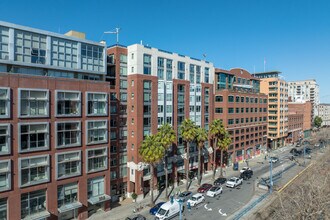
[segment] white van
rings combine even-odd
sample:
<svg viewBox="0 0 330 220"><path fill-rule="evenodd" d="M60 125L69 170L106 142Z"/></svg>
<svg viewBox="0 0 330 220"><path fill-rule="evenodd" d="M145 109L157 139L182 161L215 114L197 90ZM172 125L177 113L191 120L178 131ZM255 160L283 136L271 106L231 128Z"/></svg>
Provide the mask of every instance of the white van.
<svg viewBox="0 0 330 220"><path fill-rule="evenodd" d="M173 204L169 201L165 203L160 207L155 216L156 216L155 220L165 220L170 219L179 214L180 210L180 205L178 201L174 199Z"/></svg>

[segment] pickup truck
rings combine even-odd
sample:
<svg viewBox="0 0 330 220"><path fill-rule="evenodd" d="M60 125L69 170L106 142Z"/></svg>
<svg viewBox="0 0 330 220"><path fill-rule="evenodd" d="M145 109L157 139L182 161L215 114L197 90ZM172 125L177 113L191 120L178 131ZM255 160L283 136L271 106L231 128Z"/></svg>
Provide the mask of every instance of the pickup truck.
<svg viewBox="0 0 330 220"><path fill-rule="evenodd" d="M228 187L235 188L237 186L242 184L243 180L242 178L234 177L230 178L226 183L227 188Z"/></svg>

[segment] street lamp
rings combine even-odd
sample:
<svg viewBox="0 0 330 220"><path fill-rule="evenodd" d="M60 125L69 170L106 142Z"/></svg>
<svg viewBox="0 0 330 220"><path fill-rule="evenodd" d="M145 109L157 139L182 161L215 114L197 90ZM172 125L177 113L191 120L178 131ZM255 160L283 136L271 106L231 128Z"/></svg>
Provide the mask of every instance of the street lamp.
<svg viewBox="0 0 330 220"><path fill-rule="evenodd" d="M270 193L272 193L273 184L272 175L272 171L273 167L271 166L273 166L272 161L272 159L269 155L270 169Z"/></svg>

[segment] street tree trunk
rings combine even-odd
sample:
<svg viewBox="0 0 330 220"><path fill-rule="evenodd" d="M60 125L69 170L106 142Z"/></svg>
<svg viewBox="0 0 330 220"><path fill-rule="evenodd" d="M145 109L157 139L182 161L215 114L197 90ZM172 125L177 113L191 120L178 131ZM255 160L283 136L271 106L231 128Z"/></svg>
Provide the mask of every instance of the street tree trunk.
<svg viewBox="0 0 330 220"><path fill-rule="evenodd" d="M202 166L201 161L201 147L198 147L198 185L202 184L201 183L201 164Z"/></svg>
<svg viewBox="0 0 330 220"><path fill-rule="evenodd" d="M189 186L190 179L189 177L190 163L189 158L190 160L189 156L190 152L190 144L191 143L187 142L187 150L186 154L187 156L188 166L186 170L186 181L187 179L186 184L186 190L188 190Z"/></svg>
<svg viewBox="0 0 330 220"><path fill-rule="evenodd" d="M152 207L154 204L154 193L153 195L154 189L154 165L152 164L150 164L150 173L151 177L150 182L150 188L151 192L150 201L150 206Z"/></svg>
<svg viewBox="0 0 330 220"><path fill-rule="evenodd" d="M216 156L217 144L217 140L215 137L215 143L213 147L213 178L212 176L213 180L215 179L216 169Z"/></svg>
<svg viewBox="0 0 330 220"><path fill-rule="evenodd" d="M221 148L221 152L220 165L220 176L223 177L223 151Z"/></svg>
<svg viewBox="0 0 330 220"><path fill-rule="evenodd" d="M165 197L167 201L168 197L168 171L167 166L168 168L167 161L167 154L165 157Z"/></svg>

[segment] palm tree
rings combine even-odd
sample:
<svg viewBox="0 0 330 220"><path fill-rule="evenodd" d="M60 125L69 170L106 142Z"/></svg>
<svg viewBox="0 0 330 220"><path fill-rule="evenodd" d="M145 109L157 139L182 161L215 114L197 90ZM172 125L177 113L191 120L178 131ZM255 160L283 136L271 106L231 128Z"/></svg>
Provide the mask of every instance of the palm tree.
<svg viewBox="0 0 330 220"><path fill-rule="evenodd" d="M223 162L223 151L227 149L231 142L231 139L228 132L226 130L222 123L219 119L215 119L211 124L209 132L213 140L213 179L215 179L216 167L216 153L217 149L220 149L221 151L221 162L220 160L221 168L221 177L223 174L222 166Z"/></svg>
<svg viewBox="0 0 330 220"><path fill-rule="evenodd" d="M165 149L162 146L159 141L159 137L155 135L148 135L143 141L139 150L139 154L141 157L143 162L148 163L150 166L150 173L151 177L150 181L151 193L151 205L154 205L153 193L154 177L154 169L155 165L159 163L162 159L163 158L165 153Z"/></svg>
<svg viewBox="0 0 330 220"><path fill-rule="evenodd" d="M209 140L208 139L208 136L207 131L203 128L198 127L196 130L196 135L195 140L197 144L198 148L198 185L202 184L201 183L201 165L202 167L201 160L201 152L204 146L205 141Z"/></svg>
<svg viewBox="0 0 330 220"><path fill-rule="evenodd" d="M194 141L196 136L196 126L194 122L189 119L185 119L182 123L179 130L180 130L180 133L183 139L186 144L186 158L188 162L188 167L186 170L186 176L187 180L186 185L186 190L188 190L190 178L189 180L189 169L190 163L189 159L190 159L189 153L190 149L190 143Z"/></svg>
<svg viewBox="0 0 330 220"><path fill-rule="evenodd" d="M165 159L164 157L165 165L165 193L167 199L168 197L168 171L167 166L168 168L167 161L167 151L172 145L176 140L176 136L175 132L170 124L166 123L167 124L163 124L158 130L157 136L158 134L160 141L160 143L165 150Z"/></svg>

